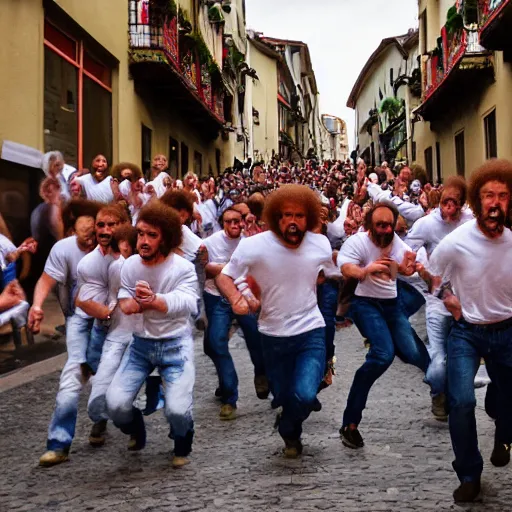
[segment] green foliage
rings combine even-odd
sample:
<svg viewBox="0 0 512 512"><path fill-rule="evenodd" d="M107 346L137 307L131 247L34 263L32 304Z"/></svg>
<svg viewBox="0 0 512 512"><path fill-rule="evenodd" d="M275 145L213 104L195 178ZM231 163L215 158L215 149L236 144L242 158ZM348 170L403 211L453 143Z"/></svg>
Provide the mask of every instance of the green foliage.
<svg viewBox="0 0 512 512"><path fill-rule="evenodd" d="M177 15L177 6L174 0L153 0L150 5L151 16L155 22L159 25L163 25L166 19L169 20L173 18Z"/></svg>
<svg viewBox="0 0 512 512"><path fill-rule="evenodd" d="M393 97L386 97L382 102L380 106L380 114L387 114L389 120L395 119L402 113L403 107L403 103L400 99Z"/></svg>
<svg viewBox="0 0 512 512"><path fill-rule="evenodd" d="M457 10L456 4L448 10L446 23L445 25L448 32L451 35L463 29L464 25L464 21L462 16Z"/></svg>

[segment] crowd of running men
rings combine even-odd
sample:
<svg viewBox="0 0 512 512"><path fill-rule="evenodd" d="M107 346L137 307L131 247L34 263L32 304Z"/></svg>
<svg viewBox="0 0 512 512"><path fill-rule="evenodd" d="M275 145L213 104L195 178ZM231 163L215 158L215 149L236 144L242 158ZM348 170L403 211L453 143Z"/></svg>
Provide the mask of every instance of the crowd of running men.
<svg viewBox="0 0 512 512"><path fill-rule="evenodd" d="M158 154L146 176L133 163L120 163L110 168L105 156L97 155L88 171L69 171L58 151L45 155L40 193L43 203L31 214L32 236L17 248L5 237L0 235L0 256L4 287L0 297L0 324L13 320L22 325L28 314L28 329L37 334L44 319L44 303L50 293L57 293L66 321L67 362L63 369L41 465L50 466L66 461L74 437L80 391L90 381L88 414L93 423L89 440L95 447L104 444L108 419L129 437L128 450L143 450L146 440L144 417L163 405L174 446L172 466L187 465L194 440L194 326L204 332L204 351L216 368L221 420L237 419L238 377L228 344L234 324L242 331L254 368L254 386L257 396L278 411L276 424L284 443L284 457L300 457L302 427L311 412L321 410L318 392L333 383L335 329L354 324L369 346L365 360L354 376L340 426L342 444L355 450L364 447L360 426L371 388L396 357L419 368L431 392L433 417L448 422L455 458L453 465L461 484L453 493L456 502L474 501L479 494L483 462L477 439L474 388L487 384L486 411L496 422L495 443L490 459L496 467L509 464L512 429L512 278L504 263L512 252L510 221L512 162L492 159L473 172L468 184L458 175L434 186L420 167L407 166L367 168L363 160L319 163L312 159L302 167L275 162L249 165L200 179L190 172L180 181L170 175L165 157ZM15 260L24 252L33 253L33 276L21 285L7 276ZM425 305L428 340L420 339L408 319ZM144 406L137 397L145 384Z"/></svg>

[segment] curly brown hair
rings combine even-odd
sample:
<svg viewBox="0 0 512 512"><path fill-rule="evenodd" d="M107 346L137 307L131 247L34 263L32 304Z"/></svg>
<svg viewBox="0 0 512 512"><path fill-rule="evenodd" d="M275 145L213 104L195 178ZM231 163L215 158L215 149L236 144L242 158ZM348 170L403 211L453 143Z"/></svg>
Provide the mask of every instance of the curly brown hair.
<svg viewBox="0 0 512 512"><path fill-rule="evenodd" d="M464 205L466 203L467 195L467 184L465 179L461 176L451 176L445 181L443 190L441 193L441 197L446 189L450 188L454 188L458 190L460 194L461 201L461 205Z"/></svg>
<svg viewBox="0 0 512 512"><path fill-rule="evenodd" d="M103 203L84 199L71 199L62 210L62 218L64 226L64 231L66 234L72 231L78 218L84 216L88 216L95 219L97 214L104 205Z"/></svg>
<svg viewBox="0 0 512 512"><path fill-rule="evenodd" d="M190 217L193 215L194 209L194 196L190 193L183 190L170 190L165 192L160 199L160 201L169 207L173 208L176 210L184 210L188 213Z"/></svg>
<svg viewBox="0 0 512 512"><path fill-rule="evenodd" d="M370 230L372 226L374 212L381 208L387 208L392 212L394 221L393 229L395 229L399 218L399 212L397 208L394 204L389 201L383 201L376 203L367 211L365 216L363 225L365 230Z"/></svg>
<svg viewBox="0 0 512 512"><path fill-rule="evenodd" d="M138 217L137 224L143 222L160 229L162 234L162 243L159 251L165 256L169 256L170 252L179 247L182 242L182 233L181 224L179 216L175 210L160 201L152 201L141 209Z"/></svg>
<svg viewBox="0 0 512 512"><path fill-rule="evenodd" d="M129 169L131 172L131 176L127 179L133 183L142 178L143 176L141 169L137 165L127 162L121 162L112 167L111 172L112 177L116 179L120 182L124 179L121 175L121 172L125 169Z"/></svg>
<svg viewBox="0 0 512 512"><path fill-rule="evenodd" d="M123 241L127 241L132 249L132 253L135 254L136 250L137 240L137 229L133 226L129 224L124 224L116 229L113 235L111 245L114 252L119 252L119 243Z"/></svg>
<svg viewBox="0 0 512 512"><path fill-rule="evenodd" d="M101 214L110 216L115 217L120 224L130 223L130 219L126 210L122 205L118 204L109 204L104 206L99 210L97 215Z"/></svg>
<svg viewBox="0 0 512 512"><path fill-rule="evenodd" d="M285 202L294 203L302 206L305 208L307 219L307 231L313 231L320 222L320 218L321 202L318 196L308 187L304 185L291 184L281 186L279 189L271 193L266 199L263 214L263 219L268 225L270 230L279 236L282 235L279 226L279 222L282 217L282 208Z"/></svg>
<svg viewBox="0 0 512 512"><path fill-rule="evenodd" d="M476 217L482 215L482 209L480 197L480 190L488 181L497 181L506 185L511 193L512 191L512 162L504 159L490 159L471 174L468 190L468 202Z"/></svg>

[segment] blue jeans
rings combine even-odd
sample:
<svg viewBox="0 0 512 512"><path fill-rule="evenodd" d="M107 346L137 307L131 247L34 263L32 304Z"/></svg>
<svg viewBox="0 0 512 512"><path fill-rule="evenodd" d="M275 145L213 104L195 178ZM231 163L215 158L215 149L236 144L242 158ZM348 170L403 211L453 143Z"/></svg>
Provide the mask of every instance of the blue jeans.
<svg viewBox="0 0 512 512"><path fill-rule="evenodd" d="M299 335L288 337L276 337L261 335L265 365L270 384L276 403L282 407L282 414L279 425L279 433L284 439L295 440L300 439L302 432L302 424L308 417L312 410L312 406L316 398L319 385L323 378L325 366L325 328L318 328Z"/></svg>
<svg viewBox="0 0 512 512"><path fill-rule="evenodd" d="M84 319L76 314L66 319L66 341L68 358L60 377L59 389L57 394L55 407L48 430L47 449L68 451L74 437L78 408L79 396L83 386L83 379L81 365L86 361L86 351L89 343L94 319Z"/></svg>
<svg viewBox="0 0 512 512"><path fill-rule="evenodd" d="M236 405L238 398L238 379L233 360L229 350L229 331L235 317L242 330L254 368L255 376L265 375L265 368L263 357L260 334L258 330L256 315L235 315L229 303L223 297L204 292L204 298L205 308L208 321L208 325L205 332L204 345L205 352L212 360L216 368L219 380L219 386L222 392L221 399L224 404Z"/></svg>
<svg viewBox="0 0 512 512"><path fill-rule="evenodd" d="M4 270L0 270L0 294L7 285L12 281L16 279L16 263L12 262L7 265Z"/></svg>
<svg viewBox="0 0 512 512"><path fill-rule="evenodd" d="M461 482L479 480L483 467L483 462L478 446L475 412L476 401L473 382L482 357L484 358L489 375L496 389L497 414L495 440L500 443L511 444L512 438L512 319L495 324L481 325L471 324L462 319L454 324L448 340L447 353L447 389L449 409L449 427L455 458L453 466Z"/></svg>
<svg viewBox="0 0 512 512"><path fill-rule="evenodd" d="M427 306L426 320L426 324L428 336L428 343L427 348L431 361L426 374L426 380L431 387L431 392L434 397L445 392L446 382L446 350L447 340L451 330L453 322L453 317L433 312L429 312Z"/></svg>
<svg viewBox="0 0 512 512"><path fill-rule="evenodd" d="M333 357L335 353L335 348L334 341L336 330L336 314L338 303L339 281L328 278L325 282L317 286L317 290L318 306L326 324L326 362L330 361Z"/></svg>
<svg viewBox="0 0 512 512"><path fill-rule="evenodd" d="M355 296L352 301L352 319L360 331L370 341L370 347L364 363L356 372L349 394L343 418L343 427L352 424L359 425L367 400L370 389L375 382L391 365L396 355L400 354L401 359L408 363L416 366L425 372L429 363L429 358L425 345L416 342L411 325L404 313L398 299L378 299Z"/></svg>
<svg viewBox="0 0 512 512"><path fill-rule="evenodd" d="M133 406L133 402L148 375L157 367L165 385L165 415L170 426L175 445L174 452L176 456L186 457L191 451L194 432L193 409L193 390L195 379L195 368L193 358L193 340L190 336L178 339L150 339L134 336L132 344L128 348L107 392L106 399L108 415L122 432L129 435L145 436L145 426L141 411Z"/></svg>
<svg viewBox="0 0 512 512"><path fill-rule="evenodd" d="M86 361L93 374L97 372L101 357L104 343L107 336L109 326L108 323L96 319L94 322L91 334L91 338L87 348L86 357L87 361Z"/></svg>

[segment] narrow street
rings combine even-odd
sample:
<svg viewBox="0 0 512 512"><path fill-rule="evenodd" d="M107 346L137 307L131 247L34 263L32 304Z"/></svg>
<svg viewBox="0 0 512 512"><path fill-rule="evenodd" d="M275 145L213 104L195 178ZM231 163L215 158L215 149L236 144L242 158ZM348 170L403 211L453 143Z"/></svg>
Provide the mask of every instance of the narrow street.
<svg viewBox="0 0 512 512"><path fill-rule="evenodd" d="M477 417L480 443L485 463L483 478L484 502L470 507L459 507L453 503L452 493L458 481L451 467L452 453L447 425L431 419L429 393L419 371L396 361L372 391L361 429L366 445L361 451L352 451L342 446L338 433L341 415L353 374L365 355L362 339L355 328L340 330L337 335L338 373L332 386L321 394L322 411L311 416L305 425L304 441L305 449L301 460L285 460L280 453L283 443L273 428L275 417L268 401L259 401L253 392L250 361L242 340L235 335L231 344L241 383L238 419L232 422L218 421L219 406L214 397L216 381L213 365L203 353L200 335L196 337L196 434L191 464L181 470L171 469L171 442L167 437L168 429L161 410L148 419L148 444L144 451L132 454L126 450L127 438L110 425L107 443L102 449L93 449L87 442L90 425L85 409L86 395L82 400L76 434L69 462L50 469L38 468L38 460L45 447L46 432L58 384L58 372L3 393L0 398L2 473L0 484L0 511L78 511L91 510L117 512L174 510L183 511L208 510L239 511L318 510L361 511L442 511L447 510L508 511L512 498L509 468L496 469L488 461L493 445L493 425L483 410L484 389L477 391L478 403Z"/></svg>

